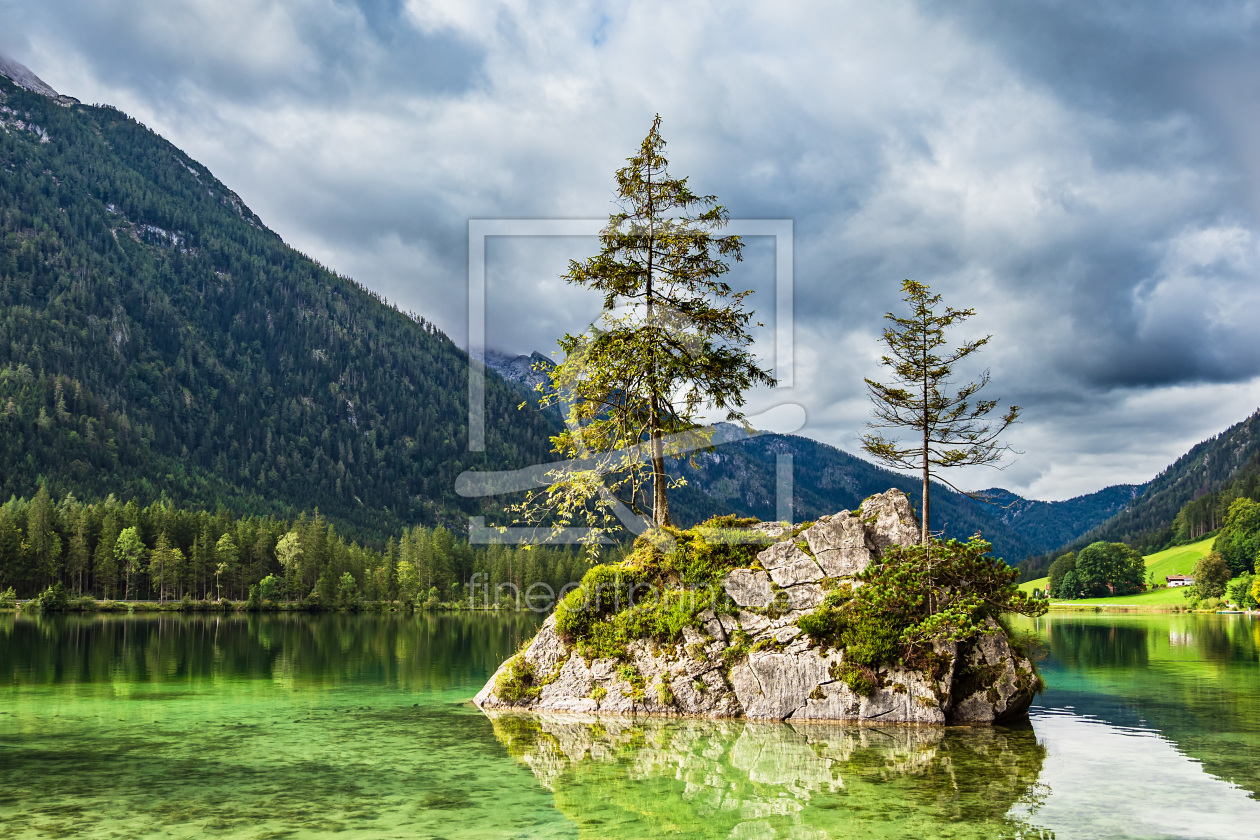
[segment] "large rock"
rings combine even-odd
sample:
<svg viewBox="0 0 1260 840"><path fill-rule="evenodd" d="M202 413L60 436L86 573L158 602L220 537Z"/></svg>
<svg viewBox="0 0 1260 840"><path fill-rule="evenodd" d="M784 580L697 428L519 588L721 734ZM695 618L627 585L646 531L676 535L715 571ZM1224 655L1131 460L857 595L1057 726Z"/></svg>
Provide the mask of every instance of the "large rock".
<svg viewBox="0 0 1260 840"><path fill-rule="evenodd" d="M787 541L777 543L758 554L758 560L774 582L781 587L788 587L803 583L815 583L823 580L826 576L815 560L799 548L794 542Z"/></svg>
<svg viewBox="0 0 1260 840"><path fill-rule="evenodd" d="M856 514L846 511L820 519L802 534L821 569L830 577L857 575L892 545L913 545L919 542L920 530L909 500L903 492L894 489L873 496L864 501Z"/></svg>
<svg viewBox="0 0 1260 840"><path fill-rule="evenodd" d="M873 543L868 545L867 530L862 520L845 510L834 516L822 518L802 534L822 570L830 577L850 576L863 571L869 564L873 556Z"/></svg>
<svg viewBox="0 0 1260 840"><path fill-rule="evenodd" d="M814 650L807 650L800 654L754 652L744 661L731 668L730 680L745 715L751 719L784 720L805 705L811 693L823 683L833 681L828 672L830 667L840 659L834 654L825 658Z"/></svg>
<svg viewBox="0 0 1260 840"><path fill-rule="evenodd" d="M900 490L892 489L868 498L860 505L859 515L866 526L868 541L872 546L876 556L880 556L891 545L914 545L919 543L921 534L920 526L907 496Z"/></svg>
<svg viewBox="0 0 1260 840"><path fill-rule="evenodd" d="M572 654L568 647L559 637L555 630L555 614L548 617L533 640L520 655L535 675L550 675L558 673L565 662L572 659ZM510 659L502 663L490 680L474 699L474 703L481 707L488 703L502 707L522 706L533 707L534 703L526 701L512 701L499 698L493 693L496 685L504 676L512 663Z"/></svg>
<svg viewBox="0 0 1260 840"><path fill-rule="evenodd" d="M774 602L776 593L766 572L743 569L736 569L729 574L723 584L724 591L738 606L764 609Z"/></svg>
<svg viewBox="0 0 1260 840"><path fill-rule="evenodd" d="M788 587L783 591L787 599L788 609L793 610L807 610L815 608L823 601L825 594L820 585L809 583Z"/></svg>
<svg viewBox="0 0 1260 840"><path fill-rule="evenodd" d="M1013 648L1006 634L997 623L990 620L989 632L972 641L959 654L952 689L952 701L949 716L950 722L972 724L998 723L1023 716L1043 684L1031 660Z"/></svg>
<svg viewBox="0 0 1260 840"><path fill-rule="evenodd" d="M996 622L985 635L961 649L952 644L938 648L932 674L902 667L863 672L868 685L859 695L849 683L862 687L839 651L818 649L797 623L823 600L834 579L858 573L893 545L915 545L920 531L907 497L894 489L867 499L856 514L845 511L822 519L801 534L777 524L761 531L780 540L759 553L754 568L736 569L726 576L721 588L734 604L734 609L700 612L696 626L684 628L676 642L662 645L645 640L629 643L624 658L587 661L556 634L554 619L548 619L515 664L533 680L528 696L513 699L496 696L497 686L513 665L506 662L474 700L483 709L526 709L539 712L748 718L753 720L850 721L927 724L1000 722L1024 714L1041 682L1031 661L1014 650Z"/></svg>

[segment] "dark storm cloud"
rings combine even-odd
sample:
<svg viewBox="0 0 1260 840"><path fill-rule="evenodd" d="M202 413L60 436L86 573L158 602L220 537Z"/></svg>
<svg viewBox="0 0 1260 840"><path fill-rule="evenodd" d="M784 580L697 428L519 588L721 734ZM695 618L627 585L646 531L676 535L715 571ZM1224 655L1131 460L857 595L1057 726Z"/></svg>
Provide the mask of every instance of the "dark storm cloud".
<svg viewBox="0 0 1260 840"><path fill-rule="evenodd" d="M1079 334L1078 355L1060 347L1059 361L1078 372L1084 384L1106 389L1121 386L1146 387L1191 382L1249 381L1260 369L1260 345L1212 304L1233 308L1248 302L1256 282L1255 242L1238 242L1254 235L1260 172L1255 165L1260 57L1256 48L1260 14L1255 3L1128 3L1120 4L963 2L932 4L934 12L1000 52L1010 70L1085 112L1107 113L1122 126L1182 122L1182 128L1170 137L1123 130L1096 140L1090 151L1108 171L1143 168L1158 172L1190 167L1217 182L1197 200L1184 203L1141 236L1116 235L1124 220L1099 228L1096 236L1077 240L1078 249L1058 256L1046 255L1020 273L1031 278L1061 277L1069 262L1079 267L1080 281L1067 302ZM1234 228L1223 251L1184 252L1193 245L1178 239L1194 229ZM1175 312L1160 312L1151 296L1177 299ZM1250 87L1243 95L1221 96L1222 90Z"/></svg>
<svg viewBox="0 0 1260 840"><path fill-rule="evenodd" d="M52 0L41 5L0 0L0 46L66 93L122 106L209 166L290 242L463 338L468 218L596 218L609 212L613 175L660 111L674 167L742 217L795 220L796 388L753 396L753 408L797 400L811 414L806 433L851 449L868 415L861 377L877 374L879 318L898 303L897 283L906 276L929 282L954 305L978 307L969 332L995 336L986 357L996 394L1027 407L1013 442L1028 453L1004 473L967 476L977 487L998 483L1045 498L1085 492L1114 481L1143 481L1193 443L1246 415L1257 403L1260 242L1260 16L1252 4L934 2L729 4L717 5L307 0L112 0ZM505 350L549 352L559 334L583 327L597 303L559 280L567 259L590 253L593 242L503 240L489 247L490 337ZM738 279L757 289L759 315L774 323L767 244L757 243Z"/></svg>
<svg viewBox="0 0 1260 840"><path fill-rule="evenodd" d="M82 59L102 84L130 88L167 107L174 107L191 91L244 104L311 99L334 105L358 98L381 98L417 92L459 94L475 83L483 55L475 45L451 32L422 32L407 22L404 3L387 0L297 0L287 3L247 0L243 2L165 2L161 0L58 0L45 4L5 3L6 24L15 32L50 30Z"/></svg>
<svg viewBox="0 0 1260 840"><path fill-rule="evenodd" d="M1256 28L1260 21L1255 4L1249 1L1194 4L1167 2L1084 3L1055 0L1009 4L995 0L958 0L928 4L934 13L960 25L965 31L1000 50L1010 66L1054 89L1060 95L1091 107L1106 107L1131 117L1174 109L1201 110L1203 102L1197 76L1205 67L1254 56Z"/></svg>

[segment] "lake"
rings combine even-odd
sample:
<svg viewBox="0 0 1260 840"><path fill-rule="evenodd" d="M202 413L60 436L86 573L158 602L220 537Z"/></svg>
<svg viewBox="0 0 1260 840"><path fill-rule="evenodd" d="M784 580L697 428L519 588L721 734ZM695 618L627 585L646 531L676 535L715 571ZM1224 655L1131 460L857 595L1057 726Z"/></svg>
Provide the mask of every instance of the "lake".
<svg viewBox="0 0 1260 840"><path fill-rule="evenodd" d="M136 616L19 617L0 613L0 832L6 837L656 838L661 836L755 838L883 837L1255 838L1260 829L1260 622L1240 615L1054 615L1017 624L1049 649L1041 667L1050 687L1034 706L1029 728L932 729L508 715L489 719L467 702L497 666L533 633L539 618L526 614Z"/></svg>

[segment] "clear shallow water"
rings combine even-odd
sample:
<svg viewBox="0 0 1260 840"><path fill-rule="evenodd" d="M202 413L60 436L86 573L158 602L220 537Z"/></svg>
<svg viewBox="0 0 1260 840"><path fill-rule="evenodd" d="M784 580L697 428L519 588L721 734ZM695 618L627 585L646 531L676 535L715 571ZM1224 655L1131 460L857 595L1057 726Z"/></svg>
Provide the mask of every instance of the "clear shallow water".
<svg viewBox="0 0 1260 840"><path fill-rule="evenodd" d="M486 717L466 703L500 662L534 631L534 617L483 615L18 618L0 614L0 835L8 837L504 837L626 838L649 837L1256 837L1260 828L1260 622L1237 616L1054 616L1020 625L1050 646L1042 668L1051 687L1033 709L1031 728L929 730L898 727L793 726L720 721Z"/></svg>

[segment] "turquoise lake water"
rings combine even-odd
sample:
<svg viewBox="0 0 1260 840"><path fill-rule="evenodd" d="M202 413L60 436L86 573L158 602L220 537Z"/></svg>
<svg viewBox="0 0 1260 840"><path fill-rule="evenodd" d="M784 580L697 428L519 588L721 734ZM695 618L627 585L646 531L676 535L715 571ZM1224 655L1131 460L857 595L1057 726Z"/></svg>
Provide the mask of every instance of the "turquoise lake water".
<svg viewBox="0 0 1260 840"><path fill-rule="evenodd" d="M23 617L0 613L0 837L640 838L657 837L805 838L856 837L1256 838L1260 827L1260 622L1241 615L1056 615L1020 624L1050 651L1040 666L1050 687L1034 706L1028 727L920 729L904 727L796 726L725 721L486 717L467 702L504 658L534 632L538 619L530 615Z"/></svg>

